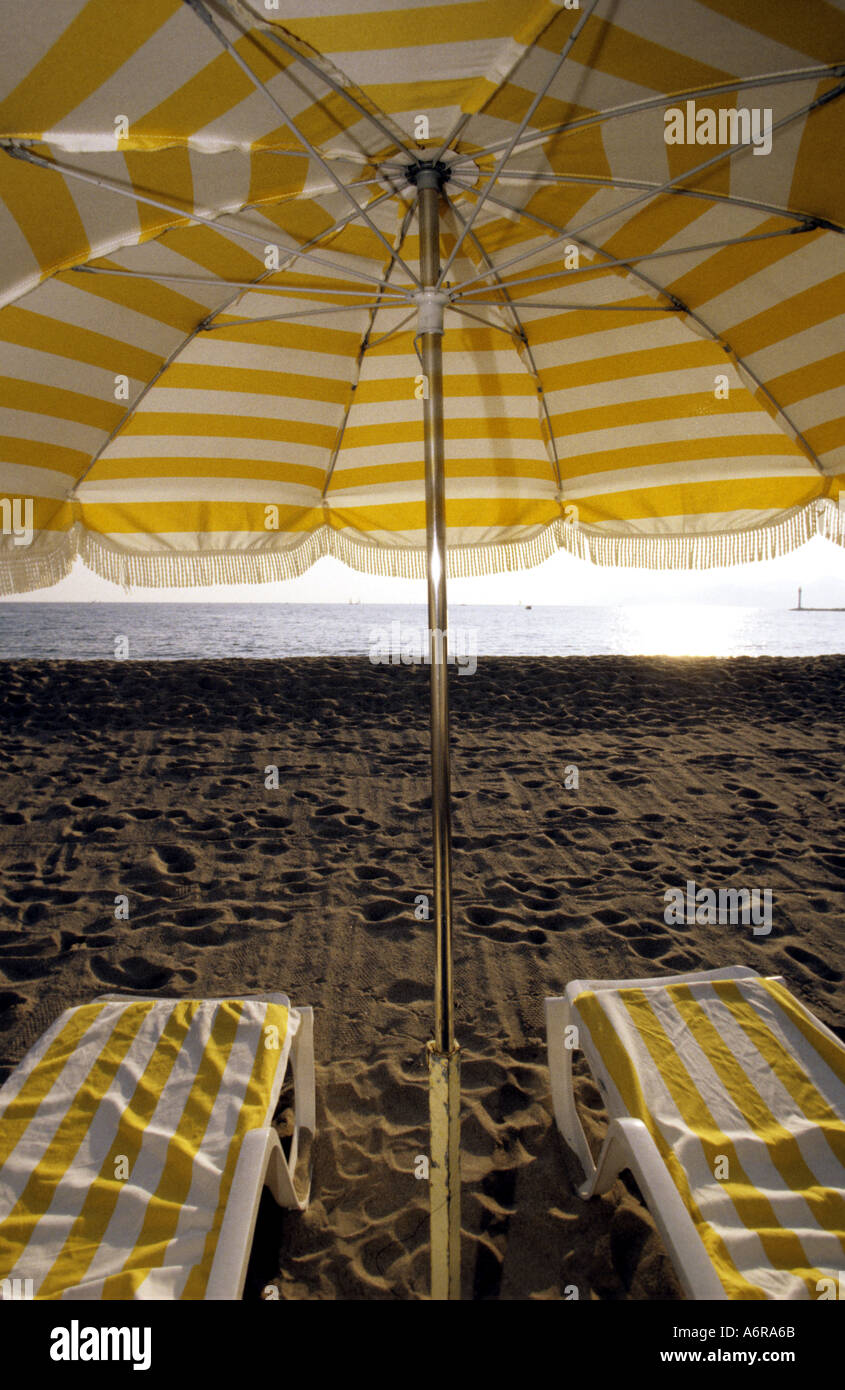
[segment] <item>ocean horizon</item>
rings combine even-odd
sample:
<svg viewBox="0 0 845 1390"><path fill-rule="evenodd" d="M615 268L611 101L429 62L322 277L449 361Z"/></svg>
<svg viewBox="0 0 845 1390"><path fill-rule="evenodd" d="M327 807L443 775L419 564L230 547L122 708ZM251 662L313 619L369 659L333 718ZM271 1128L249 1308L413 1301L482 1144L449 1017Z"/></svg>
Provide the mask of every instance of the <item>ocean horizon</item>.
<svg viewBox="0 0 845 1390"><path fill-rule="evenodd" d="M0 660L53 659L88 661L118 658L142 661L203 660L216 658L279 659L319 656L367 656L398 636L412 652L427 624L425 604L313 603L48 603L0 603ZM759 656L804 657L845 653L845 611L779 609L691 603L638 604L608 606L450 604L449 629L464 651L470 646L479 656Z"/></svg>

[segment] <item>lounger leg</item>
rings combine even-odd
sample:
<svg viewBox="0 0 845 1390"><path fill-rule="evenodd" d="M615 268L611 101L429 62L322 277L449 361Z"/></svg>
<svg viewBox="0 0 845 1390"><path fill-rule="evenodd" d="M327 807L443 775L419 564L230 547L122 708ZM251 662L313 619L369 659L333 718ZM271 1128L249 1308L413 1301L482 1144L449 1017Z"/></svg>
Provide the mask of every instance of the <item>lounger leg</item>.
<svg viewBox="0 0 845 1390"><path fill-rule="evenodd" d="M278 1204L285 1207L304 1210L307 1206L310 1194L313 1139L315 1130L315 1076L313 1038L313 1008L303 1007L298 1010L301 1020L292 1042L290 1060L295 1090L294 1106L295 1118L288 1159L285 1159L280 1143L273 1145L268 1154L265 1180Z"/></svg>
<svg viewBox="0 0 845 1390"><path fill-rule="evenodd" d="M572 1024L571 1009L567 997L545 999L548 1054L554 1114L559 1131L580 1160L588 1185L595 1179L596 1171L586 1136L576 1109L572 1076L572 1060L574 1048L565 1045L572 1035L567 1033ZM579 1191L583 1197L587 1195L581 1187Z"/></svg>
<svg viewBox="0 0 845 1390"><path fill-rule="evenodd" d="M293 1176L293 1167L287 1163L276 1132L271 1130L272 1137L268 1142L265 1159L266 1163L264 1183L269 1189L278 1205L290 1209L303 1209L305 1204L298 1195Z"/></svg>
<svg viewBox="0 0 845 1390"><path fill-rule="evenodd" d="M313 1036L313 1008L303 1007L299 1010L301 1018L299 1029L294 1037L291 1052L291 1063L295 1087L295 1126L290 1149L289 1164L298 1205L303 1210L308 1204L312 1177L313 1143L316 1129L315 1096L315 1070Z"/></svg>
<svg viewBox="0 0 845 1390"><path fill-rule="evenodd" d="M592 1175L578 1190L580 1196L586 1199L594 1195L601 1195L609 1190L622 1170L627 1167L632 1167L632 1156L631 1147L624 1129L616 1119L610 1123L602 1147L597 1164Z"/></svg>

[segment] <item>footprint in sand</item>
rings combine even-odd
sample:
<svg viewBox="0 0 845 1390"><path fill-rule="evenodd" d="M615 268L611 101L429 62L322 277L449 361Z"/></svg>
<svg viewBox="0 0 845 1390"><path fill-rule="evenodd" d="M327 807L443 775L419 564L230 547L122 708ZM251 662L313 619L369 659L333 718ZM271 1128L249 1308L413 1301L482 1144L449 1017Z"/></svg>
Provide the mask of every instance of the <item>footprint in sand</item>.
<svg viewBox="0 0 845 1390"><path fill-rule="evenodd" d="M524 903L525 907L532 911L545 914L549 912L552 905L552 901L557 902L557 896L552 900L544 896L526 896Z"/></svg>
<svg viewBox="0 0 845 1390"><path fill-rule="evenodd" d="M32 954L18 954L11 948L0 953L0 968L10 981L19 982L39 980L50 974L52 966L61 958L56 955L45 957L36 952ZM50 942L41 944L37 950L48 950L54 943Z"/></svg>
<svg viewBox="0 0 845 1390"><path fill-rule="evenodd" d="M323 838L342 839L348 837L350 831L371 831L378 828L376 823L345 805L340 803L331 803L318 808L311 819L311 825L315 833Z"/></svg>
<svg viewBox="0 0 845 1390"><path fill-rule="evenodd" d="M31 903L24 909L20 915L20 919L23 924L27 926L34 926L48 918L51 914L49 905L44 902L37 901Z"/></svg>
<svg viewBox="0 0 845 1390"><path fill-rule="evenodd" d="M845 855L833 853L821 854L817 856L836 876L845 878Z"/></svg>
<svg viewBox="0 0 845 1390"><path fill-rule="evenodd" d="M112 963L103 956L94 954L90 961L92 973L100 980L119 989L146 990L157 990L166 985L175 973L169 968L155 965L142 956L131 956L118 963Z"/></svg>
<svg viewBox="0 0 845 1390"><path fill-rule="evenodd" d="M316 876L310 876L305 870L291 870L280 874L280 880L287 892L295 894L306 894L318 891L322 884L320 878Z"/></svg>
<svg viewBox="0 0 845 1390"><path fill-rule="evenodd" d="M388 871L377 865L362 865L355 868L354 873L358 879L367 882L382 878L388 876Z"/></svg>
<svg viewBox="0 0 845 1390"><path fill-rule="evenodd" d="M365 901L362 905L362 913L367 922L374 924L384 922L388 920L403 917L408 910L408 906L404 906L391 899L382 898Z"/></svg>
<svg viewBox="0 0 845 1390"><path fill-rule="evenodd" d="M610 907L597 909L593 914L594 918L604 925L613 927L619 925L627 920L625 913Z"/></svg>
<svg viewBox="0 0 845 1390"><path fill-rule="evenodd" d="M646 778L630 770L619 770L615 771L611 771L607 774L609 780L617 785L624 787L642 785L646 780Z"/></svg>
<svg viewBox="0 0 845 1390"><path fill-rule="evenodd" d="M206 907L198 907L181 910L173 914L174 921L186 927L200 927L219 920L222 915L221 909Z"/></svg>
<svg viewBox="0 0 845 1390"><path fill-rule="evenodd" d="M125 819L121 816L108 816L104 814L99 814L75 820L72 824L71 832L87 836L101 832L115 832L124 830L126 825Z"/></svg>
<svg viewBox="0 0 845 1390"><path fill-rule="evenodd" d="M152 859L153 867L158 868L160 872L180 874L192 871L196 866L196 860L193 854L185 848L177 844L164 844L153 847Z"/></svg>
<svg viewBox="0 0 845 1390"><path fill-rule="evenodd" d="M835 982L842 979L842 973L811 952L800 946L788 945L784 948L786 954L796 961L821 978L828 981Z"/></svg>
<svg viewBox="0 0 845 1390"><path fill-rule="evenodd" d="M0 990L0 1030L5 1030L13 1026L15 1021L12 1015L18 1005L25 1003L24 997L11 990Z"/></svg>
<svg viewBox="0 0 845 1390"><path fill-rule="evenodd" d="M493 908L477 905L466 909L466 920L476 928L477 933L496 941L510 944L529 943L538 947L548 949L548 934L538 926L526 927L517 926L513 919L507 919L504 913Z"/></svg>
<svg viewBox="0 0 845 1390"><path fill-rule="evenodd" d="M166 935L166 940L173 944L187 944L199 946L218 946L231 943L240 938L243 934L240 927L236 928L230 923L226 924L208 925L185 931L170 930ZM179 972L184 975L185 970Z"/></svg>
<svg viewBox="0 0 845 1390"><path fill-rule="evenodd" d="M420 1002L428 1002L431 993L415 981L407 979L401 979L394 982L385 994L386 1001L398 1006L404 1006Z"/></svg>

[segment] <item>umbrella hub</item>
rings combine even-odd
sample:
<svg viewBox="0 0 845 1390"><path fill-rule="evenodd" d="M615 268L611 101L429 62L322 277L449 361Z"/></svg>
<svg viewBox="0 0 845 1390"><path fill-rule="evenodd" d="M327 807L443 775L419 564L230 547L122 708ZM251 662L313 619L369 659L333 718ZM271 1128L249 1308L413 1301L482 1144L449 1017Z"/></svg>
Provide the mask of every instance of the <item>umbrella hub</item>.
<svg viewBox="0 0 845 1390"><path fill-rule="evenodd" d="M442 161L436 161L417 161L406 167L405 173L409 183L416 185L418 188L433 187L440 190L451 177L451 167Z"/></svg>
<svg viewBox="0 0 845 1390"><path fill-rule="evenodd" d="M451 200L462 199L465 195L463 191L475 189L481 177L481 172L477 164L465 154L452 152L452 161L415 160L409 164L390 160L376 170L380 187L386 191L405 195L414 188L434 187L439 193L451 180L450 195ZM459 167L454 167L457 159Z"/></svg>
<svg viewBox="0 0 845 1390"><path fill-rule="evenodd" d="M444 330L443 325L444 308L450 303L450 296L445 292L437 290L433 287L422 289L414 293L413 297L418 309L418 319L417 334L432 333L442 334Z"/></svg>

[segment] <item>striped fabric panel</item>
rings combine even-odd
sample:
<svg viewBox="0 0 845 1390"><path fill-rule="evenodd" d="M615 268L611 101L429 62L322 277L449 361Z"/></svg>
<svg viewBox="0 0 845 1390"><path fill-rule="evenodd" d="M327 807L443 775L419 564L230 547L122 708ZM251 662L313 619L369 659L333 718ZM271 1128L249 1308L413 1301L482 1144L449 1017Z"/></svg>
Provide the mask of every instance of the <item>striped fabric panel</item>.
<svg viewBox="0 0 845 1390"><path fill-rule="evenodd" d="M273 1002L226 1000L99 1003L69 1011L58 1022L48 1043L20 1064L0 1093L0 1275L33 1281L36 1298L203 1298L242 1141L248 1130L269 1122L280 1088L289 1047L288 1010Z"/></svg>
<svg viewBox="0 0 845 1390"><path fill-rule="evenodd" d="M729 1298L812 1298L818 1296L818 1280L839 1275L845 1244L845 1051L777 982L754 979L583 993L575 1003L610 1080L627 1112L644 1121L691 1215ZM716 1179L717 1165L727 1161L727 1177Z"/></svg>
<svg viewBox="0 0 845 1390"><path fill-rule="evenodd" d="M418 274L418 228L406 189L388 196L382 161L435 151L462 121L449 158L458 162L442 209L442 256L448 256L498 161L581 16L549 0L396 4L394 0L283 0L279 12L242 0L221 27L301 132L300 139L181 0L154 0L142 7L70 0L33 31L24 0L13 0L14 38L0 57L0 131L56 167L46 171L0 153L0 499L32 499L34 538L27 551L5 526L0 534L0 588L50 583L77 553L110 577L163 584L224 576L213 557L232 557L235 577L280 578L330 552L373 571L417 572L425 536L421 409L415 394L414 305L367 307L389 260L384 244L362 221L344 223L351 206L302 139L327 155L336 177L372 207L371 221ZM845 241L802 215L845 225L845 193L828 171L842 146L844 98L801 113L837 82L818 70L789 83L730 88L748 77L840 62L845 46L843 5L813 0L775 20L737 0L623 0L610 19L593 13L524 132L539 138L514 153L449 273L451 289L475 281L445 322L447 539L460 569L474 547L482 569L534 562L562 543L601 562L704 563L787 549L817 532L845 541L836 509L845 470L845 404L841 367L845 306ZM674 94L695 90L713 111L755 105L781 123L764 158L746 151L697 174L690 172L719 148L664 143L664 114ZM79 273L77 266L183 277L170 283ZM329 89L295 52L343 82L359 107ZM268 276L266 248L281 246L281 268ZM288 251L309 242L322 267ZM345 313L314 316L335 295ZM301 316L287 323L262 321L282 309ZM414 139L418 114L428 117L429 137ZM581 263L564 265L564 246L575 244ZM576 507L581 535L564 524ZM409 287L400 267L387 283ZM491 264L501 280L478 279Z"/></svg>

